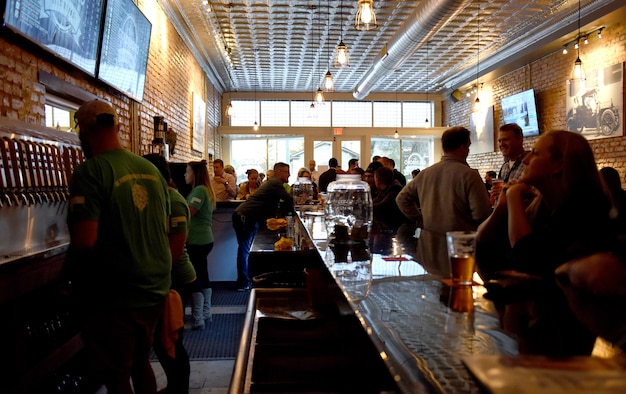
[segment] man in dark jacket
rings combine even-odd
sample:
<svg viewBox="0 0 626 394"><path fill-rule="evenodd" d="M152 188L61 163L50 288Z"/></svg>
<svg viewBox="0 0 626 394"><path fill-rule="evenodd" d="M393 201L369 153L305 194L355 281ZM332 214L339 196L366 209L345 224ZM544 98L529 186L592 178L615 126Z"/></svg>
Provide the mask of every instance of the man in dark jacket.
<svg viewBox="0 0 626 394"><path fill-rule="evenodd" d="M338 162L336 158L331 158L329 161L329 169L320 175L318 185L321 192L327 192L327 188L328 184L336 180L337 172Z"/></svg>
<svg viewBox="0 0 626 394"><path fill-rule="evenodd" d="M238 242L237 265L238 276L237 281L237 289L241 291L251 290L251 281L248 270L248 258L253 240L260 223L270 217L273 217L280 202L282 211L287 212L293 209L293 199L290 193L287 192L283 185L288 182L290 174L289 164L279 162L274 165L274 175L265 182L236 209L233 215L233 227L235 231Z"/></svg>

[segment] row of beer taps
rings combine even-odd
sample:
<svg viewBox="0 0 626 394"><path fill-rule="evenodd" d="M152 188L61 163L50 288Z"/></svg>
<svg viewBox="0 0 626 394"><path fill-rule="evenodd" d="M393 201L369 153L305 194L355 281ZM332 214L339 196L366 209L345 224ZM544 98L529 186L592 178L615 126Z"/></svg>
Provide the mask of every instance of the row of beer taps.
<svg viewBox="0 0 626 394"><path fill-rule="evenodd" d="M3 136L0 143L0 150L2 157L0 161L0 208L7 206L29 206L33 205L67 201L69 194L68 186L71 173L76 166L84 161L82 151L79 147L56 143L42 142L16 136Z"/></svg>

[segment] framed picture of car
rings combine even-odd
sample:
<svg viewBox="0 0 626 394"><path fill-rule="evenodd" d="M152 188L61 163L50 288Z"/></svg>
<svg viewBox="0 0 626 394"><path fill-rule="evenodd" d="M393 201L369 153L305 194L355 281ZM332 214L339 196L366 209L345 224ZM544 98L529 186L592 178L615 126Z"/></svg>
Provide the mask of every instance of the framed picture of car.
<svg viewBox="0 0 626 394"><path fill-rule="evenodd" d="M624 96L623 79L625 62L587 72L584 79L571 79L567 81L566 109L566 126L568 130L580 133L588 139L593 139L623 136L623 110Z"/></svg>

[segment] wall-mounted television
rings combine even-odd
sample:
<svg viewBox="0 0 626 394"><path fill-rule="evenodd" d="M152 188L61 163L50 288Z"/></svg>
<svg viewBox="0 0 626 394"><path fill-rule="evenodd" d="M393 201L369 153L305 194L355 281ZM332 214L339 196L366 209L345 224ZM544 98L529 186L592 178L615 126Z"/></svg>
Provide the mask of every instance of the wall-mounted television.
<svg viewBox="0 0 626 394"><path fill-rule="evenodd" d="M42 0L6 0L4 24L10 29L76 66L95 77L96 61L97 57L103 7L103 0L60 1Z"/></svg>
<svg viewBox="0 0 626 394"><path fill-rule="evenodd" d="M137 100L141 101L143 97L151 32L151 24L132 0L107 0L101 51L98 72L98 78Z"/></svg>
<svg viewBox="0 0 626 394"><path fill-rule="evenodd" d="M524 136L535 136L540 134L539 128L534 90L535 89L531 89L509 96L502 98L501 102L503 118L504 123L516 123L522 128Z"/></svg>

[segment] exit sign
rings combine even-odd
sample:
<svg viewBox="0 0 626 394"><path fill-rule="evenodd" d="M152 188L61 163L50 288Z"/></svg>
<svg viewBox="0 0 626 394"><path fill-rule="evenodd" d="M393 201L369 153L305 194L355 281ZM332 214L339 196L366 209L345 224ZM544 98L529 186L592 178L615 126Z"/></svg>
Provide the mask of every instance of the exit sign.
<svg viewBox="0 0 626 394"><path fill-rule="evenodd" d="M344 128L333 128L333 135L342 135L343 129Z"/></svg>

